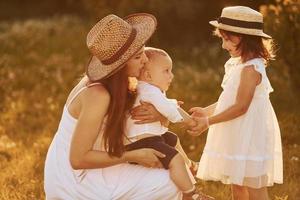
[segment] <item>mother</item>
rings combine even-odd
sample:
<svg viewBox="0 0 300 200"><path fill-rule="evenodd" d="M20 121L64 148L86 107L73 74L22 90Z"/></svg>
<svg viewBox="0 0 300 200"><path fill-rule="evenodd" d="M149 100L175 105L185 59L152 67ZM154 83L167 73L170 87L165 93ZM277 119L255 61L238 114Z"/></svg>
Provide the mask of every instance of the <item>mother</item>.
<svg viewBox="0 0 300 200"><path fill-rule="evenodd" d="M124 151L124 122L126 114L133 104L135 96L128 91L128 77L137 77L142 67L148 60L144 53L144 45L156 29L156 19L152 15L141 13L132 15L122 19L114 15L108 15L98 22L89 32L87 38L87 45L93 55L87 68L87 77L83 78L71 92L64 107L62 117L56 134L49 148L45 165L45 191L47 200L62 199L88 199L92 200L125 199L135 200L172 199L181 199L181 194L170 179L168 171L158 168L160 163L156 156L164 157L161 153L151 149L144 149L127 152ZM127 162L135 162L141 165L132 165Z"/></svg>

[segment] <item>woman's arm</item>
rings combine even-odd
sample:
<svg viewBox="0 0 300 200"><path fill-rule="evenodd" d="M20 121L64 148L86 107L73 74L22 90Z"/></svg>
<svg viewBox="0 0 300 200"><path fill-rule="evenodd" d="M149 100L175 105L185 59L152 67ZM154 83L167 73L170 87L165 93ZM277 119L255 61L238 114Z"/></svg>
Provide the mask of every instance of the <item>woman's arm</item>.
<svg viewBox="0 0 300 200"><path fill-rule="evenodd" d="M169 123L168 119L165 117L159 112L157 110L151 103L149 103L141 101L141 105L135 106L137 107L132 108L131 112L130 112L132 116L132 119L137 120L139 121L135 122L137 124L151 123L153 122L160 121L160 122L163 126L168 127Z"/></svg>
<svg viewBox="0 0 300 200"><path fill-rule="evenodd" d="M162 154L154 150L148 149L143 149L129 152L125 152L121 157L113 157L109 156L107 152L101 151L93 150L93 146L97 138L100 131L101 125L106 114L109 105L110 99L109 94L104 87L92 87L85 90L80 97L81 106L81 110L73 136L71 143L70 152L70 163L74 169L85 169L102 168L126 162L136 162L146 166L152 166L156 167L160 163L156 156L163 156Z"/></svg>
<svg viewBox="0 0 300 200"><path fill-rule="evenodd" d="M193 135L200 135L198 134L204 131L208 128L208 124L210 125L231 120L236 118L246 113L251 103L255 90L256 86L260 83L261 79L261 75L254 68L254 66L247 66L242 70L241 75L240 82L237 94L235 103L227 109L220 113L216 115L209 117L208 118L208 123L206 123L207 121L202 118L195 118L195 120L199 122L197 126L190 128L189 134Z"/></svg>

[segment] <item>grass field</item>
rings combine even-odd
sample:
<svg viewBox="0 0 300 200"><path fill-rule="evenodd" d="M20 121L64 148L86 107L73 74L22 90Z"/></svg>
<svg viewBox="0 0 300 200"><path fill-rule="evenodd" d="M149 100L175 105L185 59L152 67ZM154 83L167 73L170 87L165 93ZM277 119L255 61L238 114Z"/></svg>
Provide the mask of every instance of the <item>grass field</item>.
<svg viewBox="0 0 300 200"><path fill-rule="evenodd" d="M81 19L71 16L61 16L48 19L7 22L0 22L0 110L0 196L0 200L21 200L44 199L43 184L43 171L45 155L59 121L65 99L69 91L76 83L84 71L84 67L88 58L88 51L85 45L85 38L90 24ZM184 108L187 109L193 106L205 106L216 101L219 94L223 71L222 64L226 60L226 55L220 51L218 45L206 45L198 47L194 47L189 54L191 59L182 59L180 50L170 48L170 52L174 60L174 72L175 76L174 83L169 92L169 96L185 102ZM295 200L300 198L299 181L300 177L299 162L300 145L299 140L300 124L299 105L296 100L297 96L290 90L289 82L286 76L282 76L279 69L271 66L268 70L275 92L270 96L278 117L282 133L284 164L284 184L275 186L269 189L271 199L284 199ZM173 125L172 129L179 134L183 145L189 156L195 160L199 160L205 141L205 134L197 139L185 134L177 127ZM219 183L199 181L199 186L206 192L221 200L230 199L230 188Z"/></svg>

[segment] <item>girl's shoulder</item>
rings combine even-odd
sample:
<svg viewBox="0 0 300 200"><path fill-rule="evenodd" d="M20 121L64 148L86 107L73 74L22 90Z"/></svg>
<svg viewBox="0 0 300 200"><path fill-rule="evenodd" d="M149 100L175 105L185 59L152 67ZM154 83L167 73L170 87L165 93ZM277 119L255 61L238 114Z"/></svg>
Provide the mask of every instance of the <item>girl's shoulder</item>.
<svg viewBox="0 0 300 200"><path fill-rule="evenodd" d="M235 65L240 63L240 57L233 57L229 58L225 63L225 66L230 65Z"/></svg>
<svg viewBox="0 0 300 200"><path fill-rule="evenodd" d="M255 58L251 59L241 64L242 68L243 67L253 66L256 71L263 75L266 75L266 72L265 67L266 69L265 60L262 58Z"/></svg>
<svg viewBox="0 0 300 200"><path fill-rule="evenodd" d="M244 63L243 64L244 66L251 65L259 65L265 67L266 66L265 63L265 59L263 58L254 58L252 59L251 59L247 61Z"/></svg>
<svg viewBox="0 0 300 200"><path fill-rule="evenodd" d="M232 58L228 59L224 65L225 70L225 74L231 74L231 72L236 70L238 65L240 64L240 57L230 57Z"/></svg>

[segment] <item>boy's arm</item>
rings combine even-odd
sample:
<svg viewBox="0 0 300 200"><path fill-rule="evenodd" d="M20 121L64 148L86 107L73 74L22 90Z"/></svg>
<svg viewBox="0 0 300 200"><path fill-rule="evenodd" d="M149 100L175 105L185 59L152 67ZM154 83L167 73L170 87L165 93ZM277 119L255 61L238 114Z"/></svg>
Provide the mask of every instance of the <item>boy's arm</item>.
<svg viewBox="0 0 300 200"><path fill-rule="evenodd" d="M170 121L174 123L177 122L183 121L183 117L182 117L177 109L178 107L177 103L173 101L173 102L164 95L161 91L157 90L153 90L153 91L145 93L141 95L141 100L152 104L158 111Z"/></svg>

